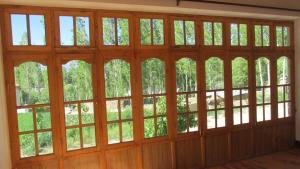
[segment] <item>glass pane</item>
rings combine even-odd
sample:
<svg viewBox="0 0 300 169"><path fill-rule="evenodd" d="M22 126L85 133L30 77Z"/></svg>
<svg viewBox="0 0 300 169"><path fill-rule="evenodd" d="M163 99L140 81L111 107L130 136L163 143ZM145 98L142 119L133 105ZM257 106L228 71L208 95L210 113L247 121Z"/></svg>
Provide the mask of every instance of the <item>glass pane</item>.
<svg viewBox="0 0 300 169"><path fill-rule="evenodd" d="M244 107L243 109L242 107L242 122L243 124L248 123L249 123L249 117L250 119L249 114L249 108L248 107Z"/></svg>
<svg viewBox="0 0 300 169"><path fill-rule="evenodd" d="M215 106L216 103L216 100L214 92L206 92L206 99L207 109L215 109L216 108L216 104Z"/></svg>
<svg viewBox="0 0 300 169"><path fill-rule="evenodd" d="M163 19L154 19L152 20L153 24L153 44L156 45L163 45L164 43L164 23Z"/></svg>
<svg viewBox="0 0 300 169"><path fill-rule="evenodd" d="M269 59L265 58L266 57L262 57L256 60L256 86L269 86L270 84L270 63Z"/></svg>
<svg viewBox="0 0 300 169"><path fill-rule="evenodd" d="M89 17L76 17L76 42L78 46L89 46L90 44L90 38L89 21Z"/></svg>
<svg viewBox="0 0 300 169"><path fill-rule="evenodd" d="M29 157L37 155L35 153L35 147L34 134L24 134L19 136L20 148L20 154L21 158Z"/></svg>
<svg viewBox="0 0 300 169"><path fill-rule="evenodd" d="M212 23L210 22L205 22L203 23L204 35L204 45L213 45L213 42L212 38L213 40L212 31Z"/></svg>
<svg viewBox="0 0 300 169"><path fill-rule="evenodd" d="M197 94L189 94L188 97L188 111L191 112L197 112L198 111L197 100Z"/></svg>
<svg viewBox="0 0 300 169"><path fill-rule="evenodd" d="M255 46L262 46L262 26L258 25L255 25L255 29L254 27L255 31Z"/></svg>
<svg viewBox="0 0 300 169"><path fill-rule="evenodd" d="M239 40L238 39L239 37L238 24L232 24L230 25L231 29L231 45L234 46L238 46L239 45L238 42Z"/></svg>
<svg viewBox="0 0 300 169"><path fill-rule="evenodd" d="M265 105L265 120L271 120L271 106L269 105Z"/></svg>
<svg viewBox="0 0 300 169"><path fill-rule="evenodd" d="M241 24L239 25L240 27L240 31L239 29L240 33L239 31L240 37L240 46L247 46L248 41L247 28L247 24Z"/></svg>
<svg viewBox="0 0 300 169"><path fill-rule="evenodd" d="M283 30L282 26L276 26L276 46L280 47L283 46Z"/></svg>
<svg viewBox="0 0 300 169"><path fill-rule="evenodd" d="M59 16L59 18L60 24L59 22L60 30L60 44L63 46L74 46L74 28L73 17L71 16Z"/></svg>
<svg viewBox="0 0 300 169"><path fill-rule="evenodd" d="M75 60L73 60L62 66L63 75L64 93L64 99L66 102L69 101L90 100L93 99L93 95L92 76L92 69L91 65L83 61Z"/></svg>
<svg viewBox="0 0 300 169"><path fill-rule="evenodd" d="M33 113L32 109L19 109L17 110L18 118L18 130L19 132L32 131L34 130Z"/></svg>
<svg viewBox="0 0 300 169"><path fill-rule="evenodd" d="M124 142L133 141L133 122L131 121L127 121L129 122L122 122L122 141Z"/></svg>
<svg viewBox="0 0 300 169"><path fill-rule="evenodd" d="M95 128L94 126L90 126L88 127L82 127L82 131L83 147L85 148L89 147L93 147L96 146L95 132Z"/></svg>
<svg viewBox="0 0 300 169"><path fill-rule="evenodd" d="M118 18L117 21L117 31L118 41L118 45L123 46L128 46L129 44L129 28L128 19L120 18Z"/></svg>
<svg viewBox="0 0 300 169"><path fill-rule="evenodd" d="M111 144L120 143L120 131L119 124L117 123L112 123L114 124L109 124L107 125L108 135L108 144Z"/></svg>
<svg viewBox="0 0 300 169"><path fill-rule="evenodd" d="M242 100L242 104L243 106L248 105L249 105L249 91L247 89L243 89L242 92L242 96L241 94Z"/></svg>
<svg viewBox="0 0 300 169"><path fill-rule="evenodd" d="M184 21L180 20L175 20L174 23L174 31L175 41L175 45L185 45L184 38L185 38L184 31Z"/></svg>
<svg viewBox="0 0 300 169"><path fill-rule="evenodd" d="M38 139L38 143L39 155L52 154L53 152L52 134L52 133L53 132L42 132L37 134Z"/></svg>
<svg viewBox="0 0 300 169"><path fill-rule="evenodd" d="M105 86L106 98L121 97L131 96L131 92L130 69L130 64L127 62L123 60L118 59L114 59L106 63L104 67L105 82Z"/></svg>
<svg viewBox="0 0 300 169"><path fill-rule="evenodd" d="M239 88L248 87L248 64L247 60L241 57L237 57L239 58L235 58L232 62L232 84L233 88Z"/></svg>
<svg viewBox="0 0 300 169"><path fill-rule="evenodd" d="M218 110L217 113L217 127L225 127L225 111L223 110Z"/></svg>
<svg viewBox="0 0 300 169"><path fill-rule="evenodd" d="M214 23L214 45L222 45L223 41L222 28L222 23Z"/></svg>
<svg viewBox="0 0 300 169"><path fill-rule="evenodd" d="M276 101L281 102L285 100L284 97L284 87L283 86L279 86L277 90L278 94L277 92L278 98L278 100Z"/></svg>
<svg viewBox="0 0 300 169"><path fill-rule="evenodd" d="M206 90L213 90L220 89L224 89L224 67L223 62L220 58L214 57L213 57L205 61L206 83Z"/></svg>
<svg viewBox="0 0 300 169"><path fill-rule="evenodd" d="M48 78L48 74L47 67L35 62L27 62L22 64L15 68L14 74L15 74L16 99L17 106L21 106L39 104L44 104L49 103L49 99Z"/></svg>
<svg viewBox="0 0 300 169"><path fill-rule="evenodd" d="M50 107L44 107L40 108L36 108L36 121L37 129L39 130L46 129L50 129L51 127L51 120Z"/></svg>
<svg viewBox="0 0 300 169"><path fill-rule="evenodd" d="M143 99L143 111L144 117L146 117L153 116L154 114L154 101L152 97L147 97Z"/></svg>
<svg viewBox="0 0 300 169"><path fill-rule="evenodd" d="M119 120L119 113L118 100L112 100L110 101L106 101L106 109L107 117L107 121L112 121Z"/></svg>
<svg viewBox="0 0 300 169"><path fill-rule="evenodd" d="M217 108L224 108L225 106L225 95L224 91L217 91L216 94L216 104Z"/></svg>
<svg viewBox="0 0 300 169"><path fill-rule="evenodd" d="M68 104L66 105L65 106L65 122L66 126L70 126L79 125L79 115L78 108L77 104Z"/></svg>
<svg viewBox="0 0 300 169"><path fill-rule="evenodd" d="M264 91L265 89L264 93L265 91L264 96L265 97L264 100L265 98L264 103L270 103L271 101L271 92L270 88L265 88Z"/></svg>
<svg viewBox="0 0 300 169"><path fill-rule="evenodd" d="M67 147L68 152L69 150L73 150L80 149L80 133L79 128L73 128L71 129L66 129L66 133Z"/></svg>
<svg viewBox="0 0 300 169"><path fill-rule="evenodd" d="M242 109L238 108L234 108L233 111L233 121L234 125L238 125L241 124L241 114L240 110Z"/></svg>
<svg viewBox="0 0 300 169"><path fill-rule="evenodd" d="M158 117L157 120L157 136L166 136L167 134L167 118L165 117Z"/></svg>
<svg viewBox="0 0 300 169"><path fill-rule="evenodd" d="M94 123L94 106L93 102L90 102L86 103L81 103L81 116L82 124L90 124Z"/></svg>
<svg viewBox="0 0 300 169"><path fill-rule="evenodd" d="M292 103L290 102L286 102L285 105L285 117L290 117L292 114Z"/></svg>
<svg viewBox="0 0 300 169"><path fill-rule="evenodd" d="M290 101L291 99L291 86L286 86L285 89L285 101Z"/></svg>
<svg viewBox="0 0 300 169"><path fill-rule="evenodd" d="M189 132L199 131L198 130L198 117L197 113L193 113L195 114L190 114L189 119Z"/></svg>
<svg viewBox="0 0 300 169"><path fill-rule="evenodd" d="M256 104L262 104L263 102L263 88L256 88Z"/></svg>
<svg viewBox="0 0 300 169"><path fill-rule="evenodd" d="M141 44L144 45L151 45L151 19L140 19L140 34Z"/></svg>
<svg viewBox="0 0 300 169"><path fill-rule="evenodd" d="M259 122L263 121L264 117L263 108L263 106L257 106L256 109L256 114L257 118L256 116L257 122Z"/></svg>
<svg viewBox="0 0 300 169"><path fill-rule="evenodd" d="M291 67L289 58L284 56L280 57L277 61L277 84L279 85L290 84L290 67Z"/></svg>
<svg viewBox="0 0 300 169"><path fill-rule="evenodd" d="M157 97L156 98L156 114L159 115L165 115L167 110L167 108L166 97L164 96L159 96Z"/></svg>
<svg viewBox="0 0 300 169"><path fill-rule="evenodd" d="M122 120L127 119L132 119L132 104L131 99L127 99L125 100L121 100L120 104L121 108L121 118Z"/></svg>
<svg viewBox="0 0 300 169"><path fill-rule="evenodd" d="M196 91L197 89L197 74L196 61L193 60L189 58L182 58L176 62L176 85L177 87L176 91L179 92L187 92Z"/></svg>
<svg viewBox="0 0 300 169"><path fill-rule="evenodd" d="M187 115L185 114L181 115L178 115L177 118L178 124L177 129L178 133L186 133L187 131L188 126Z"/></svg>
<svg viewBox="0 0 300 169"><path fill-rule="evenodd" d="M215 115L215 111L208 111L207 114L207 129L216 128L216 124L215 119L216 121L215 117L216 119Z"/></svg>
<svg viewBox="0 0 300 169"><path fill-rule="evenodd" d="M27 26L26 15L18 14L11 14L11 21L12 37L13 45L28 45L28 37Z"/></svg>
<svg viewBox="0 0 300 169"><path fill-rule="evenodd" d="M284 112L284 108L285 104L283 103L278 103L278 118L284 118L285 114Z"/></svg>
<svg viewBox="0 0 300 169"><path fill-rule="evenodd" d="M45 27L44 15L29 15L30 24L30 29L31 45L40 45L42 46L46 45Z"/></svg>
<svg viewBox="0 0 300 169"><path fill-rule="evenodd" d="M185 21L185 27L186 45L195 45L195 28L194 21Z"/></svg>
<svg viewBox="0 0 300 169"><path fill-rule="evenodd" d="M241 100L240 102L241 96L241 91L239 90L235 90L231 91L233 92L233 107L236 107L241 106Z"/></svg>
<svg viewBox="0 0 300 169"><path fill-rule="evenodd" d="M155 128L154 119L152 118L148 118L150 119L144 119L144 137L146 138L150 138L155 136Z"/></svg>
<svg viewBox="0 0 300 169"><path fill-rule="evenodd" d="M263 26L262 30L263 32L263 46L270 46L270 29L269 31L270 27L268 26Z"/></svg>
<svg viewBox="0 0 300 169"><path fill-rule="evenodd" d="M103 44L106 45L116 45L116 40L115 23L115 19L113 18L102 18L103 30Z"/></svg>
<svg viewBox="0 0 300 169"><path fill-rule="evenodd" d="M177 111L178 113L182 113L187 112L187 108L186 105L187 107L186 102L186 95L184 94L180 94L182 95L177 95Z"/></svg>
<svg viewBox="0 0 300 169"><path fill-rule="evenodd" d="M290 46L290 28L288 27L283 27L283 35L284 39L283 40L284 46Z"/></svg>
<svg viewBox="0 0 300 169"><path fill-rule="evenodd" d="M165 93L165 66L164 62L158 59L151 58L153 59L148 59L142 63L142 80L143 94L158 94Z"/></svg>

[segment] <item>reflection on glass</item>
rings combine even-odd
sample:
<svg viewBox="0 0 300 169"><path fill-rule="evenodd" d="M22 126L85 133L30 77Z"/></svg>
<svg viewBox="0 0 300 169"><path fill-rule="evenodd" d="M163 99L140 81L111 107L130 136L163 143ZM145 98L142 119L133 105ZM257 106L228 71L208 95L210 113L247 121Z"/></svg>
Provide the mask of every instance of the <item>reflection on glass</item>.
<svg viewBox="0 0 300 169"><path fill-rule="evenodd" d="M60 45L65 46L74 46L74 24L73 17L71 16L59 16L60 35Z"/></svg>
<svg viewBox="0 0 300 169"><path fill-rule="evenodd" d="M89 17L76 17L76 44L79 46L89 46L90 44L90 38L89 21Z"/></svg>
<svg viewBox="0 0 300 169"><path fill-rule="evenodd" d="M11 14L11 21L12 37L13 45L28 45L28 37L27 26L26 15L22 14Z"/></svg>
<svg viewBox="0 0 300 169"><path fill-rule="evenodd" d="M45 25L44 16L42 15L29 15L30 34L31 41L31 45L37 45L42 46L46 45Z"/></svg>

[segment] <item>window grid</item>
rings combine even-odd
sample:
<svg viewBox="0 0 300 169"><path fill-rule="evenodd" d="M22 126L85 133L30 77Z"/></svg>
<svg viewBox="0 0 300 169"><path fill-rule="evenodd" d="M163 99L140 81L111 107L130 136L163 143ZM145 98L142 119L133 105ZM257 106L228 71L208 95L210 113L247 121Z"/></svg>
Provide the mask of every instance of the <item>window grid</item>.
<svg viewBox="0 0 300 169"><path fill-rule="evenodd" d="M23 109L27 109L32 110L33 122L33 130L29 131L19 131L20 129L18 125L18 134L19 138L23 135L34 134L34 143L35 153L33 156L47 155L52 154L53 154L53 150L52 149L52 153L41 154L39 151L40 148L39 147L38 142L39 144L38 138L38 134L43 133L49 132L52 136L52 129L50 125L49 128L43 129L38 129L37 124L37 113L36 109L41 108L49 108L50 110L50 105L48 104L34 104L36 105L21 106L17 106L17 110ZM21 153L21 158L31 157L30 156L26 156L22 157ZM52 142L52 146L53 144L53 140L51 140Z"/></svg>
<svg viewBox="0 0 300 169"><path fill-rule="evenodd" d="M142 46L161 46L165 45L164 30L164 19L158 18L140 18L139 21L140 21L139 23L140 27L139 32L140 30L140 42ZM142 32L141 27L142 29L141 22L143 20L150 20L150 44L146 44L148 43L142 41ZM162 42L156 42L155 44L154 39L154 28L155 26L153 20L162 21Z"/></svg>
<svg viewBox="0 0 300 169"><path fill-rule="evenodd" d="M195 21L193 20L185 20L175 19L174 22L174 42L175 46L191 46L196 45L195 32ZM181 28L183 39L183 43L179 42L177 42L176 37L176 32L175 23L178 22L182 22L182 26ZM186 29L189 28L185 25L187 25L187 22L192 22L193 24L193 30L190 30L193 32L190 32ZM189 42L188 38L191 38L191 42ZM191 33L191 35L188 35L188 33ZM189 36L191 37L188 37Z"/></svg>
<svg viewBox="0 0 300 169"><path fill-rule="evenodd" d="M207 121L209 121L209 113L213 112L213 114L214 118L210 120L214 120L214 125L209 126L209 122L207 122L207 129L211 129L225 127L226 125L225 114L225 102L224 102L219 105L218 104L218 98L219 98L218 94L219 92L222 96L222 92L224 96L225 92L223 89L219 89L217 90L207 90L206 93L206 97L208 97L209 93L213 95L213 99L211 100L206 99L207 109L206 107L207 117ZM219 116L224 116L224 119L225 121L221 121L222 119L220 118L219 120ZM210 104L212 100L213 104L211 109L209 105ZM222 115L219 115L220 114Z"/></svg>
<svg viewBox="0 0 300 169"><path fill-rule="evenodd" d="M130 28L129 18L123 17L122 17L105 16L101 18L102 26L102 38L103 42L102 43L103 46L119 46L126 47L130 46L130 33L129 26ZM113 19L114 23L113 24L114 37L113 42L108 42L109 43L111 44L106 44L107 42L105 42L104 37L105 33L104 24L104 19ZM128 38L127 39L123 39L118 35L122 36L119 33L123 31L118 29L119 24L117 23L121 22L118 20L126 20L127 22L127 29L128 35L124 38ZM119 41L125 41L128 40L128 42L123 42L126 44L121 44L123 43Z"/></svg>
<svg viewBox="0 0 300 169"><path fill-rule="evenodd" d="M179 111L177 107L177 110L178 114L176 115L181 116L185 116L186 120L187 118L186 131L180 132L178 133L189 133L198 131L198 111L192 111L190 110L189 95L195 95L195 96L197 100L197 91L193 91L195 92L177 92L177 99L180 96L184 96L185 100L185 111ZM193 117L194 114L197 121L197 127L193 130L190 129L192 123L190 118ZM197 108L196 108L197 110L199 109ZM197 103L196 105L198 105ZM178 118L179 121L179 117Z"/></svg>
<svg viewBox="0 0 300 169"><path fill-rule="evenodd" d="M231 23L230 26L231 40L230 44L231 42L231 46L239 46L244 47L248 45L248 35L247 24L235 23ZM236 25L237 29L237 44L234 44L233 39L233 30L232 26L233 26ZM245 26L246 32L245 37L243 37L247 39L246 40L245 42L240 42L242 41L241 37L242 39L241 32L241 26Z"/></svg>
<svg viewBox="0 0 300 169"><path fill-rule="evenodd" d="M131 122L133 125L133 118L123 118L122 115L121 101L130 100L130 104L132 101L132 97L131 96L127 97L120 97L110 98L106 98L106 103L110 101L117 101L118 117L118 119L116 120L107 120L107 128L109 125L118 124L119 130L119 140L114 142L110 142L108 139L108 144L124 143L127 142L133 141L133 138L130 138L127 140L123 138L123 131L122 124L126 122Z"/></svg>
<svg viewBox="0 0 300 169"><path fill-rule="evenodd" d="M271 94L271 87L269 86L260 86L256 88L256 95L258 95L258 91L261 91L262 93L262 100L261 102L257 100L256 103L256 109L257 113L256 114L257 118L257 122L269 121L272 120L271 107L271 98L266 99L266 91L270 91L269 96L270 98ZM260 113L259 108L262 108L262 118L260 118L258 113L259 111ZM269 112L268 109L266 107L269 107ZM269 116L266 115L268 112Z"/></svg>
<svg viewBox="0 0 300 169"><path fill-rule="evenodd" d="M223 26L222 22L205 21L203 23L203 33L204 31L203 36L204 34L203 38L205 39L203 39L205 47L206 46L222 46L223 44ZM210 29L207 35L208 36L212 39L210 40L206 40L206 31L205 26L209 26L211 30ZM220 27L220 37L217 37L217 33L216 31L218 24ZM217 39L218 38L220 39Z"/></svg>
<svg viewBox="0 0 300 169"><path fill-rule="evenodd" d="M281 91L283 88L283 93L282 97L283 95L282 101L278 95L278 118L286 118L291 116L291 106L290 106L292 102L291 103L290 92L289 94L291 87L291 85L289 84L287 84L283 85L277 85L277 88L279 92L281 87ZM283 107L283 112L281 112L280 111L280 108ZM281 113L282 113L282 115L280 114Z"/></svg>
<svg viewBox="0 0 300 169"><path fill-rule="evenodd" d="M276 26L276 46L279 47L289 47L290 45L290 27L286 26ZM286 35L287 39L285 37ZM281 33L281 37L280 35Z"/></svg>
<svg viewBox="0 0 300 169"><path fill-rule="evenodd" d="M158 97L162 97L166 98L166 94L149 94L147 95L143 95L143 100L148 99L149 99L149 98L153 100L153 115L147 116L145 116L145 108L144 111L144 124L146 120L150 120L153 119L154 121L154 135L149 137L149 138L155 137L166 136L164 135L159 135L158 130L159 126L158 128L158 119L160 118L164 119L162 118L167 118L166 112L162 112L162 114L158 114L157 105ZM147 138L148 138L148 137L144 137ZM145 132L144 133L145 135Z"/></svg>
<svg viewBox="0 0 300 169"><path fill-rule="evenodd" d="M235 123L235 122L234 120L234 125L240 125L249 123L251 121L249 121L249 97L248 99L248 103L244 104L243 101L243 92L247 91L247 96L249 92L249 88L248 87L245 87L241 88L235 88L231 89L234 91L238 91L239 95L239 105L234 105L234 102L233 105L233 113L235 109L239 109L239 114L240 118L239 119L239 123ZM248 117L245 117L246 118L248 118L248 120L245 120L244 122L244 108L247 108L248 109L248 113L247 115ZM237 96L233 96L233 98L235 97Z"/></svg>
<svg viewBox="0 0 300 169"><path fill-rule="evenodd" d="M270 26L268 25L261 25L258 24L254 25L254 27L255 47L270 47L271 43L269 42L271 42L270 35ZM263 40L266 39L266 41ZM265 33L263 32L266 31ZM257 34L258 32L258 36Z"/></svg>

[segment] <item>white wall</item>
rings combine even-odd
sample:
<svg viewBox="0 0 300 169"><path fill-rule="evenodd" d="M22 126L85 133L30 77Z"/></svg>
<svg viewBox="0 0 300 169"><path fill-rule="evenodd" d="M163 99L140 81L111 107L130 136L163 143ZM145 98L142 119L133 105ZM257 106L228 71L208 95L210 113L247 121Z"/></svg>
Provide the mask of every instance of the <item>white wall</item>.
<svg viewBox="0 0 300 169"><path fill-rule="evenodd" d="M4 79L3 56L1 39L1 34L0 36L0 154L0 169L10 169L11 167L10 153L9 136L8 128L7 111L6 106L5 87Z"/></svg>
<svg viewBox="0 0 300 169"><path fill-rule="evenodd" d="M299 109L300 111L300 19L296 20L295 21L295 70L296 88L296 110L297 108L296 117L296 140L300 141L300 114Z"/></svg>

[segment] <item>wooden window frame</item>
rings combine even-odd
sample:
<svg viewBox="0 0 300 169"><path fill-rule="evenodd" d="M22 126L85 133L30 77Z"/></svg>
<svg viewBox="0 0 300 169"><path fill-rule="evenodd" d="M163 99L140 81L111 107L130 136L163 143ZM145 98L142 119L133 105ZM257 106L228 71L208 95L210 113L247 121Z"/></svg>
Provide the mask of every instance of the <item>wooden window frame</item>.
<svg viewBox="0 0 300 169"><path fill-rule="evenodd" d="M11 51L47 51L51 50L52 44L52 33L50 25L51 25L50 18L51 20L49 9L37 7L28 9L28 8L23 7L21 8L9 8L5 9L5 17L4 15L5 21L4 20L5 26L5 30L9 36L6 36L5 42L7 43L6 48ZM11 27L11 14L21 14L26 15L27 21L26 19L27 27L28 45L13 45L12 31ZM45 26L45 39L46 37L45 45L31 45L30 42L30 30L29 15L42 15L44 16Z"/></svg>
<svg viewBox="0 0 300 169"><path fill-rule="evenodd" d="M227 35L226 30L227 32L226 21L219 17L214 18L212 17L202 17L204 18L200 18L201 22L201 24L199 24L201 35L201 47L205 48L206 49L222 49L226 48L228 42L226 41ZM212 45L205 45L204 28L204 22L207 22L212 23ZM221 23L222 25L222 45L215 45L214 40L214 33L215 35L214 28L214 23Z"/></svg>
<svg viewBox="0 0 300 169"><path fill-rule="evenodd" d="M279 121L291 120L294 116L294 107L295 103L294 98L294 74L295 74L293 70L294 70L294 65L291 64L292 63L294 62L293 59L292 55L288 53L282 53L282 55L277 55L275 56L276 66L276 84L275 88L276 102L275 101L276 107L276 119L281 120ZM284 58L282 57L286 57L288 60L290 64L290 68L289 66L288 68L290 73L290 82L286 84L278 84L277 71L278 67L277 66L277 62L280 58ZM285 93L284 96L284 100L282 101L278 101L278 88L281 87L284 89L284 94L286 91L286 89L284 88L289 87L290 89L290 98L289 100L285 100ZM290 112L289 116L286 116L287 112L286 108L285 108L284 109L284 117L280 118L278 116L278 104L281 104L279 103L287 104L285 103L289 103L290 105ZM284 104L284 108L285 106Z"/></svg>
<svg viewBox="0 0 300 169"><path fill-rule="evenodd" d="M252 29L251 27L253 35L252 36L253 40L252 38L252 43L254 50L268 50L268 51L274 48L275 43L274 34L275 34L274 31L274 27L272 22L268 21L256 21L252 22ZM255 26L261 26L261 38L262 42L261 46L256 46L255 41ZM263 26L269 26L269 46L264 46L263 39Z"/></svg>
<svg viewBox="0 0 300 169"><path fill-rule="evenodd" d="M94 152L98 149L99 145L99 125L98 121L99 117L98 113L98 109L96 77L95 71L94 56L91 54L60 54L56 60L58 69L58 81L60 81L58 88L59 88L59 107L61 113L59 114L60 118L60 123L62 127L61 131L62 135L62 139L63 155L68 156L75 155L83 153L87 153ZM63 73L62 75L63 65L64 65L71 61L76 61L76 60L85 62L91 65L91 73L92 71L91 77L93 89L92 88L93 94L93 99L87 100L65 101L64 98L64 94ZM67 149L66 129L72 129L77 127L80 131L80 149L68 150ZM93 101L94 113L94 123L84 124L81 123L81 114L79 108L81 103L89 103ZM66 126L65 121L65 105L69 104L77 104L78 108L78 121L79 119L78 125ZM91 147L83 148L82 127L90 127L95 126L95 146Z"/></svg>
<svg viewBox="0 0 300 169"><path fill-rule="evenodd" d="M289 22L280 22L278 21L273 24L274 28L273 27L274 31L274 46L276 50L280 50L285 51L290 50L294 48L294 24ZM283 42L282 40L283 45L281 46L277 46L277 42L276 27L278 27L278 26L283 28L284 27L288 27L289 29L289 46L284 46L284 39L283 35L284 36L283 34L282 37Z"/></svg>
<svg viewBox="0 0 300 169"><path fill-rule="evenodd" d="M184 48L191 49L199 47L199 37L198 32L199 34L198 27L198 22L197 17L193 16L183 16L177 15L179 16L170 16L169 22L170 24L170 29L169 34L170 38L169 39L171 40L171 44L170 44L172 48ZM184 45L176 45L175 42L175 34L174 21L177 21L175 20L183 21L184 23L183 31L184 37ZM185 25L185 21L194 21L195 40L195 44L193 45L186 45L186 38Z"/></svg>
<svg viewBox="0 0 300 169"><path fill-rule="evenodd" d="M196 94L197 96L197 112L192 112L188 111L184 112L178 112L177 107L173 108L174 110L175 108L176 115L174 118L176 121L176 137L180 138L184 138L195 135L200 137L201 127L201 116L200 111L201 113L200 94L201 89L200 85L200 81L199 76L200 76L199 72L200 67L199 64L199 60L197 56L197 53L193 52L181 52L179 53L173 54L172 58L174 66L174 71L175 75L174 76L174 80L175 84L173 85L175 90L177 87L176 80L176 66L177 62L181 59L190 59L194 61L196 65L196 77L197 83L196 81L197 86L197 90L190 92L178 92L174 90L175 97L174 98L174 103L177 103L177 96L180 95L185 95L186 97L186 102L188 101L187 96L190 94ZM183 115L189 117L190 114L196 114L198 119L197 118L197 123L198 129L195 131L189 131L189 120L188 118L187 127L188 132L182 133L178 132L178 114ZM188 103L186 103L186 108L188 107Z"/></svg>
<svg viewBox="0 0 300 169"><path fill-rule="evenodd" d="M245 89L248 90L248 105L242 105L242 97L240 97L240 105L238 106L234 106L232 100L233 102L233 98L230 99L232 103L231 113L232 117L232 123L231 125L235 128L241 128L250 126L252 122L252 102L251 98L252 94L251 85L251 77L250 72L252 72L250 61L250 55L246 53L235 53L231 55L230 66L231 70L232 71L232 62L236 59L240 58L244 59L247 63L248 69L247 68L248 74L248 83L246 87L236 88L233 87L232 73L230 71L231 83L231 95L229 96L233 97L233 91L236 90L240 90L240 94L244 88ZM248 119L249 117L249 122L247 123L242 123L242 108L244 108L244 107L248 108L249 112ZM233 121L234 115L234 110L235 108L239 108L241 110L240 113L240 124L234 124L234 119Z"/></svg>
<svg viewBox="0 0 300 169"><path fill-rule="evenodd" d="M94 20L94 13L89 11L72 11L66 10L68 11L56 11L54 12L55 32L55 48L58 50L68 50L66 49L73 50L86 50L95 48L95 33L94 29L95 25ZM74 45L61 45L60 32L60 16L69 16L73 18L73 31L74 41ZM77 45L76 34L76 17L88 17L89 19L89 34L90 40L89 38L90 45L85 46L83 45Z"/></svg>
<svg viewBox="0 0 300 169"><path fill-rule="evenodd" d="M133 24L134 16L131 14L124 12L108 12L102 11L104 12L98 12L97 15L97 21L98 25L97 34L98 34L97 38L99 42L98 43L98 48L103 50L104 48L105 50L112 49L133 49L135 45L136 42L133 41L135 41L133 33L134 26ZM115 36L116 44L114 45L104 45L103 36L103 23L102 19L103 17L114 18L115 22ZM128 19L128 23L129 29L128 27L129 35L129 44L127 47L126 45L122 46L118 45L117 38L117 24L116 19L118 19L119 18L123 18Z"/></svg>
<svg viewBox="0 0 300 169"><path fill-rule="evenodd" d="M252 46L252 42L250 37L252 37L251 26L252 26L250 22L245 19L229 19L231 20L227 21L226 27L227 27L226 37L228 38L227 46L228 48L237 49L250 49ZM231 24L237 24L238 26L238 45L232 45L231 42ZM246 32L247 30L247 45L243 46L240 45L240 27L241 24L245 24L247 27Z"/></svg>
<svg viewBox="0 0 300 169"><path fill-rule="evenodd" d="M229 122L229 117L228 119L229 113L228 98L229 98L228 93L228 82L230 81L225 81L225 77L227 77L226 69L228 68L228 59L226 59L226 55L227 54L222 51L216 51L211 52L206 52L203 57L203 71L202 75L204 80L204 89L203 89L205 94L202 96L204 100L203 104L206 106L203 106L202 119L201 119L203 122L202 127L205 133L212 133L216 131L222 131L227 130L227 128L231 125ZM213 89L207 90L206 87L206 61L214 57L222 60L223 64L224 73L223 75L224 79L223 83L225 88L221 89ZM215 108L213 109L208 109L207 107L207 103L206 94L209 92L213 92L215 96L217 91L218 92L224 92L224 107L218 109L215 102ZM213 128L208 128L207 123L207 112L209 111L214 111L215 115L215 127ZM217 111L220 110L224 110L225 122L225 126L219 127L217 125Z"/></svg>
<svg viewBox="0 0 300 169"><path fill-rule="evenodd" d="M169 26L169 22L168 18L164 15L153 13L154 14L146 13L137 13L135 17L136 21L135 25L136 35L135 39L134 39L136 44L136 48L141 49L165 49L169 47L169 31L168 33ZM153 42L153 29L151 24L151 43L150 45L142 45L141 42L141 36L140 23L140 19L151 19L151 23L153 19L162 19L164 28L163 27L164 33L164 44L162 45L154 45Z"/></svg>

